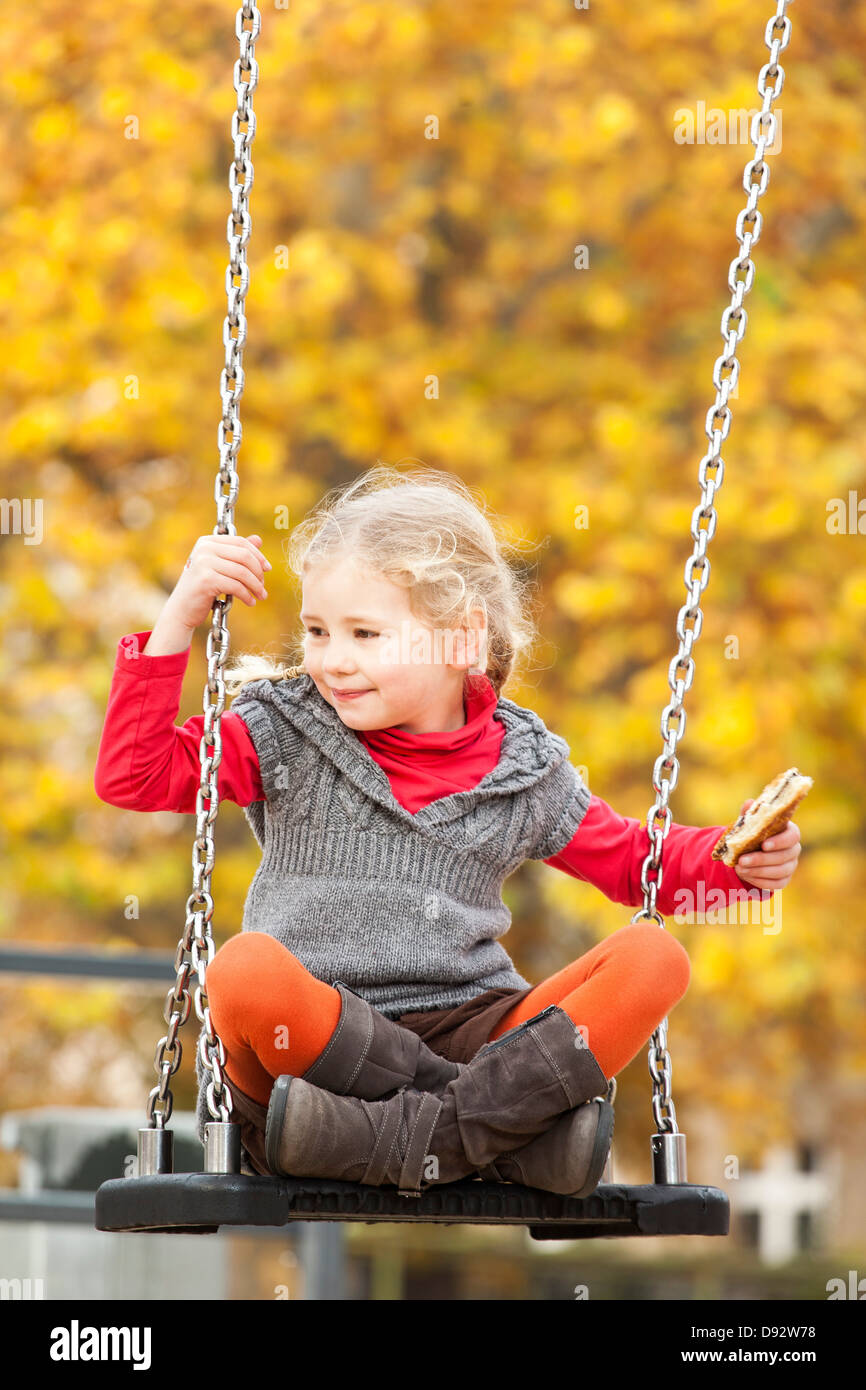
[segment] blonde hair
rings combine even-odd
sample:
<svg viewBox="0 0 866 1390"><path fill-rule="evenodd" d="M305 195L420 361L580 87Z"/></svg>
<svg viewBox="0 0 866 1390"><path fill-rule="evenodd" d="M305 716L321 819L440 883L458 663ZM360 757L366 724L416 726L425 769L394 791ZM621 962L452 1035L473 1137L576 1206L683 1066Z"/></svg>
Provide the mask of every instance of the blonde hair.
<svg viewBox="0 0 866 1390"><path fill-rule="evenodd" d="M377 574L409 590L409 605L417 617L433 629L469 626L469 611L480 606L486 617L486 673L497 695L536 640L537 629L528 611L530 582L509 564L507 557L520 549L497 534L487 505L455 476L426 466L404 474L380 463L349 484L331 489L288 537L286 558L293 572L302 580L309 566L343 552ZM295 649L296 664L288 665L259 654L243 653L224 674L226 692L233 696L249 681L264 679L279 680L302 673L303 649L300 636Z"/></svg>

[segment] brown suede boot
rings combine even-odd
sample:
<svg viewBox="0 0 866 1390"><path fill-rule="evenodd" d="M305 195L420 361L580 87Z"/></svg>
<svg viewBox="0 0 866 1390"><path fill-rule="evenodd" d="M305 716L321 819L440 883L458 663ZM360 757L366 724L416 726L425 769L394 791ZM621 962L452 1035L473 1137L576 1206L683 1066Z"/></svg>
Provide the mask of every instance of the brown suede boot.
<svg viewBox="0 0 866 1390"><path fill-rule="evenodd" d="M302 1078L279 1076L273 1088L266 1123L266 1156L270 1169L284 1175L329 1177L371 1185L394 1184L405 1195L416 1195L430 1184L451 1182L485 1167L501 1154L519 1150L550 1128L557 1117L607 1089L608 1083L579 1031L564 1011L554 1005L482 1049L437 1096L405 1085L390 1099L373 1103L351 1096L336 1096Z"/></svg>
<svg viewBox="0 0 866 1390"><path fill-rule="evenodd" d="M350 1094L369 1100L385 1099L403 1084L438 1095L468 1064L447 1062L399 1024L386 1019L346 985L335 981L344 1003L337 1030L320 1058L303 1074L303 1079L335 1094ZM517 1163L514 1152L504 1154L478 1174L487 1181L516 1181L528 1186L572 1196L587 1196L599 1183L613 1138L614 1108L606 1102L607 1083L597 1105L586 1104L557 1118L549 1129L523 1147Z"/></svg>

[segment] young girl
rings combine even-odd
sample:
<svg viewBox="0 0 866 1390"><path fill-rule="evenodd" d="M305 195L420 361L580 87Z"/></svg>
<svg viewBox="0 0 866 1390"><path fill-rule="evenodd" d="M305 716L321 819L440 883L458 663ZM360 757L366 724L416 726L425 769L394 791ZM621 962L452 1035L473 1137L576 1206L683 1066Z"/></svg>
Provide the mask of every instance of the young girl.
<svg viewBox="0 0 866 1390"><path fill-rule="evenodd" d="M612 1108L602 1102L610 1080L633 1058L688 988L690 969L685 948L653 922L630 923L538 985L520 976L500 941L511 923L501 884L525 859L538 859L597 886L610 900L633 907L642 902L640 875L649 840L640 821L620 816L583 784L564 740L500 692L533 637L521 582L481 503L454 477L428 468L404 475L382 466L328 495L291 536L289 563L302 582L303 668L247 657L226 674L227 690L242 692L221 721L220 796L241 804L263 853L246 900L241 931L221 945L207 971L208 997L242 1131L246 1171L334 1177L416 1191L472 1173L585 1196L600 1180L612 1134ZM120 639L94 780L99 798L122 808L195 811L203 715L175 726L191 639L218 594L235 594L251 605L266 595L261 537L201 536L154 629ZM709 857L723 827L669 826L658 910L670 914L678 889L741 889L741 879L770 894L789 880L800 849L794 823L764 845L750 877ZM208 1118L203 1069L197 1052L199 1129Z"/></svg>

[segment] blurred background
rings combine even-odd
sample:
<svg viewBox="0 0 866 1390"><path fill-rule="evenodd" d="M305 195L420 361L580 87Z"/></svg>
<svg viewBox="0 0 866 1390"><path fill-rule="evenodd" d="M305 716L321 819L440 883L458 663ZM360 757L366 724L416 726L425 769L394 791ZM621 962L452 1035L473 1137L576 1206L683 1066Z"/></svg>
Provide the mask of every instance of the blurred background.
<svg viewBox="0 0 866 1390"><path fill-rule="evenodd" d="M797 814L804 847L777 932L752 923L670 922L693 962L690 989L669 1020L674 1100L689 1146L689 1180L724 1188L733 1208L730 1237L534 1243L523 1228L346 1225L197 1237L114 1236L92 1230L92 1191L122 1171L154 1080L154 1051L190 888L194 816L118 810L95 796L94 767L118 640L153 626L196 538L214 529L237 6L33 2L8 12L2 134L4 407L0 417L2 749L0 943L0 1277L42 1280L44 1298L166 1298L158 1273L170 1258L186 1298L571 1299L578 1284L604 1299L827 1298L828 1280L866 1273L866 857L866 524L863 75L866 15L856 3L792 4L780 126L763 213L718 514L672 815L677 824L724 824L777 773L794 764L815 783ZM246 350L236 526L264 538L270 601L231 609L232 649L283 654L298 632L298 591L281 557L286 533L326 491L378 463L446 468L480 491L533 570L541 639L530 667L504 690L565 738L591 789L624 815L647 819L668 683L709 408L751 140L726 124L729 112L754 113L770 4L722 0L644 6L477 0L473 5L295 0L261 7ZM527 862L504 886L514 925L504 942L522 973L538 982L626 923L633 912L548 866ZM259 853L240 807L224 802L216 828L216 945L237 931ZM644 1051L619 1076L614 1178L650 1182L651 1084ZM203 709L206 624L194 640L177 723ZM194 1017L173 1091L181 1140L194 1102ZM89 975L59 954L121 952L129 976Z"/></svg>

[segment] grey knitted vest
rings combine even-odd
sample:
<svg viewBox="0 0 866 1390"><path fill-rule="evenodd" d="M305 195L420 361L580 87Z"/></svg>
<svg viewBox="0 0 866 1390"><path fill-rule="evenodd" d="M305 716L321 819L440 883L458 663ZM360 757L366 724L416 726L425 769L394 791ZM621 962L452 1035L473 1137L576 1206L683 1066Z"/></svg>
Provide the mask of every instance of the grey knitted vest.
<svg viewBox="0 0 866 1390"><path fill-rule="evenodd" d="M548 859L569 844L588 809L591 794L570 762L568 743L548 730L538 715L500 695L492 716L505 726L498 763L475 787L446 795L411 813L394 798L387 775L306 674L281 681L261 680L246 684L231 707L246 723L257 754L265 800L251 803L244 811L263 853L244 905L242 931L264 931L282 941L313 975L329 984L338 978L390 1019L408 1011L453 1008L490 989L528 987L499 941L510 926L511 914L502 900L502 883L526 859Z"/></svg>

